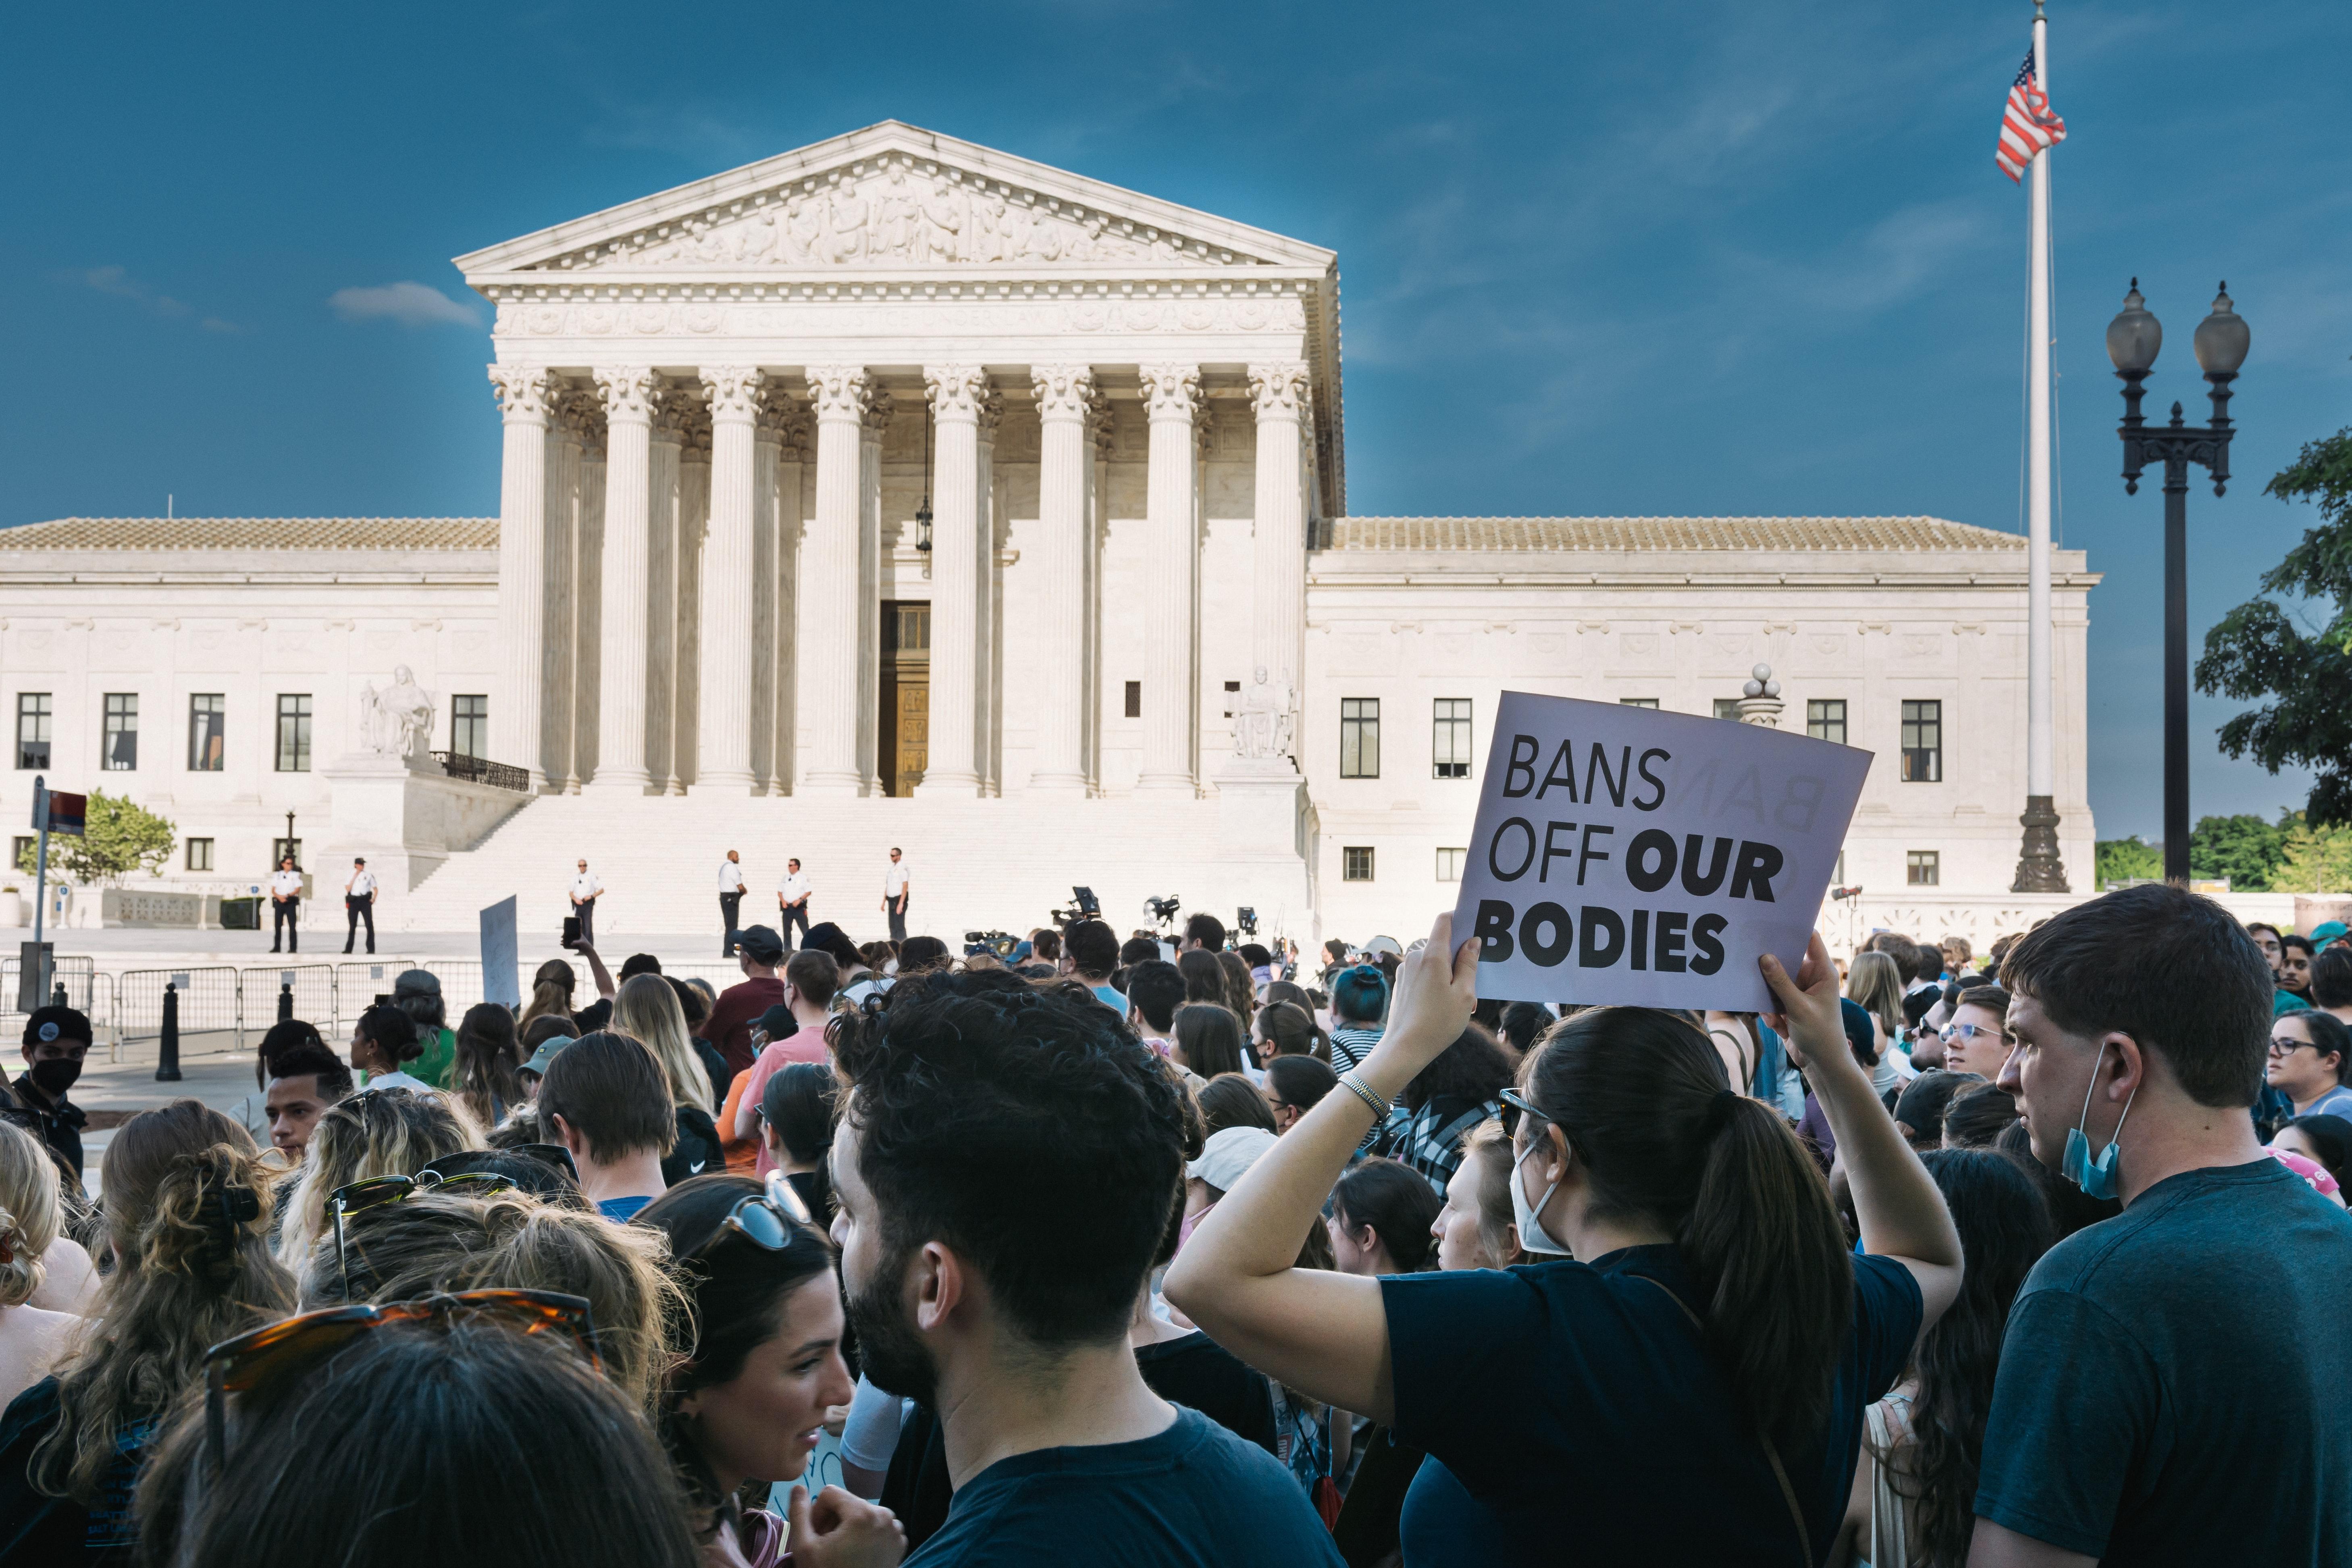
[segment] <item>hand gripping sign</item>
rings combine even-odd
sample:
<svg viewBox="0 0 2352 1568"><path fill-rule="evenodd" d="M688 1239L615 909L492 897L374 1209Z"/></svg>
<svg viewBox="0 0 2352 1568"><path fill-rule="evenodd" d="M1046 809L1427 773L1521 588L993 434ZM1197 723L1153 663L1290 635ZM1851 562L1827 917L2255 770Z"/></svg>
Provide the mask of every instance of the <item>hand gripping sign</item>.
<svg viewBox="0 0 2352 1568"><path fill-rule="evenodd" d="M1771 951L1793 974L1801 961L1872 756L1868 752L1757 726L1624 706L1507 691L1502 692L1454 922L1455 935L1479 940L1478 994L1504 999L1758 1011L1772 1005L1756 961Z"/></svg>

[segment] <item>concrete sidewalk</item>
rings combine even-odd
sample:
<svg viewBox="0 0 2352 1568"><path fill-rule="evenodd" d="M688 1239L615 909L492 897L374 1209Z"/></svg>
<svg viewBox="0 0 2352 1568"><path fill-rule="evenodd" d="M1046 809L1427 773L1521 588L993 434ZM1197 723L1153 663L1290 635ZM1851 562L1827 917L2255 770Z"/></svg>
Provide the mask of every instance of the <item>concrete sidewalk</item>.
<svg viewBox="0 0 2352 1568"><path fill-rule="evenodd" d="M98 1120L113 1120L139 1110L157 1109L179 1098L194 1098L247 1128L260 1145L268 1146L268 1129L262 1108L262 1092L255 1079L255 1053L211 1051L181 1058L182 1079L177 1082L156 1082L157 1058L152 1042L118 1063L106 1063L103 1051L92 1052L69 1098ZM100 1191L103 1154L113 1135L112 1127L85 1131L85 1186L94 1194Z"/></svg>

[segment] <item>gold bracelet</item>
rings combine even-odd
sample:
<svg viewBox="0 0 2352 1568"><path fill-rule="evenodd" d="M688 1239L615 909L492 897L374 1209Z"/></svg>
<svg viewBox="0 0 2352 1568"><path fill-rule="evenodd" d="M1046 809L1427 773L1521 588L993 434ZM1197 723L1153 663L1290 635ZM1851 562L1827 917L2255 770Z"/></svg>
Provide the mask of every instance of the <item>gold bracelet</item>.
<svg viewBox="0 0 2352 1568"><path fill-rule="evenodd" d="M1392 1104L1365 1084L1351 1071L1338 1078L1338 1083L1354 1094L1371 1110L1376 1121L1385 1121L1391 1112Z"/></svg>

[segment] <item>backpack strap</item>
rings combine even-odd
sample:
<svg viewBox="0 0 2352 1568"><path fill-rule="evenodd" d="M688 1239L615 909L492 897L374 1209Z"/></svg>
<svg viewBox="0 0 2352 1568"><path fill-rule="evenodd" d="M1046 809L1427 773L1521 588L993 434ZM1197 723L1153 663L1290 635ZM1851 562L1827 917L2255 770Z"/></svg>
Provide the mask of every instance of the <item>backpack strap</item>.
<svg viewBox="0 0 2352 1568"><path fill-rule="evenodd" d="M1805 1568L1811 1568L1815 1561L1810 1546L1810 1533L1802 1515L1801 1506L1774 1443L1759 1435L1760 1441L1797 1532ZM1633 1274L1634 1278L1653 1285L1672 1300L1704 1340L1704 1324L1675 1292L1653 1277Z"/></svg>

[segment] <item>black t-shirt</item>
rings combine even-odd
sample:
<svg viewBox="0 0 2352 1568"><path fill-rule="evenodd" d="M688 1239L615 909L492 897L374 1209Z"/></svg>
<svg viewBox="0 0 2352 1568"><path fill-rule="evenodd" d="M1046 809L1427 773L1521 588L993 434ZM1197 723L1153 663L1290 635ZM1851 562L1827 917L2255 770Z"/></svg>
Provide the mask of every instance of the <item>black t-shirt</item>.
<svg viewBox="0 0 2352 1568"><path fill-rule="evenodd" d="M41 1133L47 1147L71 1166L78 1178L85 1173L84 1153L81 1134L89 1121L85 1110L62 1096L53 1102L42 1098L27 1074L20 1076L11 1086L13 1101L20 1108L36 1112L41 1119Z"/></svg>
<svg viewBox="0 0 2352 1568"><path fill-rule="evenodd" d="M52 1375L32 1385L8 1405L0 1418L0 1568L68 1568L129 1563L137 1533L131 1504L153 1424L142 1422L117 1435L117 1457L101 1477L96 1506L87 1510L75 1500L48 1496L33 1486L29 1470L34 1451L56 1428L61 1417L58 1380Z"/></svg>
<svg viewBox="0 0 2352 1568"><path fill-rule="evenodd" d="M674 1186L698 1174L723 1173L725 1166L719 1136L713 1118L698 1108L689 1106L676 1107L677 1140L672 1151L660 1163L665 1184Z"/></svg>
<svg viewBox="0 0 2352 1568"><path fill-rule="evenodd" d="M602 997L572 1016L572 1021L582 1036L603 1030L608 1026L613 1012L613 999L608 997Z"/></svg>
<svg viewBox="0 0 2352 1568"><path fill-rule="evenodd" d="M2009 1318L1984 1444L1975 1512L2012 1531L2112 1565L2352 1563L2352 1340L2344 1320L2352 1294L2352 1219L2276 1160L2177 1173L2139 1194L2120 1215L2072 1235L2042 1257L2027 1278Z"/></svg>
<svg viewBox="0 0 2352 1568"><path fill-rule="evenodd" d="M1405 1501L1401 1527L1405 1560L1416 1568L1555 1560L1570 1542L1580 1562L1789 1565L1798 1557L1796 1528L1764 1448L1736 1415L1731 1391L1677 1300L1697 1302L1674 1246L1626 1248L1596 1260L1383 1278L1399 1440L1428 1450ZM1848 1499L1864 1412L1899 1376L1922 1319L1921 1297L1908 1268L1888 1258L1855 1257L1853 1321L1838 1361L1828 1426L1822 1436L1780 1456L1816 1551L1825 1550Z"/></svg>
<svg viewBox="0 0 2352 1568"><path fill-rule="evenodd" d="M958 1491L946 1525L907 1561L908 1568L976 1568L980 1565L1055 1563L1059 1568L1344 1568L1330 1537L1299 1484L1277 1460L1195 1411L1178 1405L1173 1424L1157 1436L1130 1443L1049 1448L1013 1456L989 1467Z"/></svg>
<svg viewBox="0 0 2352 1568"><path fill-rule="evenodd" d="M1265 1449L1270 1456L1276 1453L1276 1422L1271 1385L1266 1378L1216 1344L1205 1332L1195 1331L1182 1338L1138 1347L1134 1353L1144 1382L1163 1399L1195 1409L1226 1429Z"/></svg>

